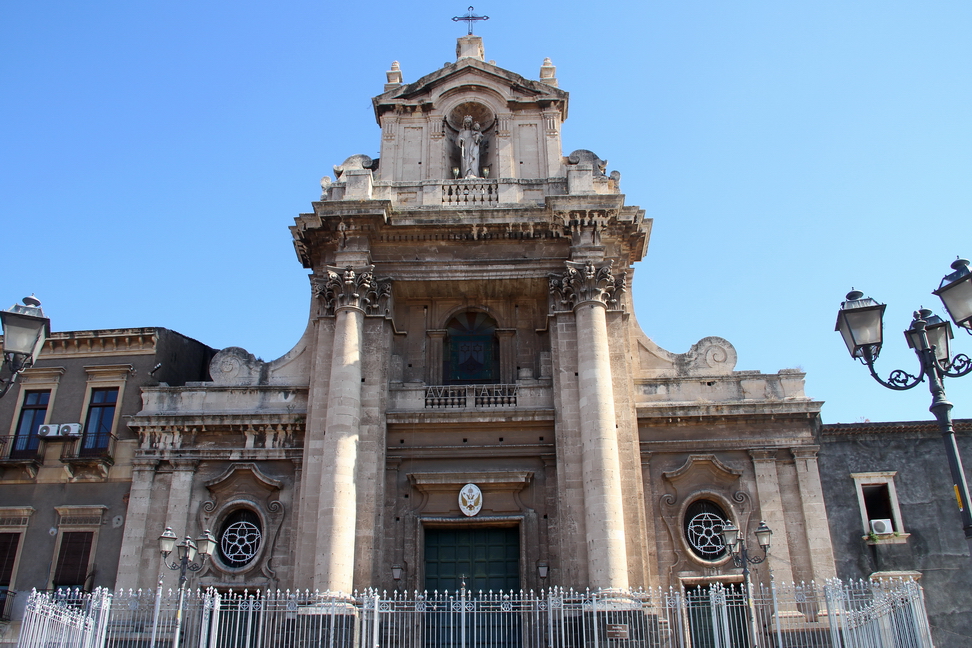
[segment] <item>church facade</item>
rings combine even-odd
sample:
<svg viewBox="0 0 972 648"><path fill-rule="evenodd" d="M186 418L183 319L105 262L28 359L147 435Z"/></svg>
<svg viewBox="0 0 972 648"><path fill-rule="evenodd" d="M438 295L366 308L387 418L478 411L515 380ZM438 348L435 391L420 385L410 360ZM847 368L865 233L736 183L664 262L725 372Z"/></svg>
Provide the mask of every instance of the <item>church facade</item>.
<svg viewBox="0 0 972 648"><path fill-rule="evenodd" d="M211 381L142 387L143 407L132 419L131 488L115 585L152 588L161 570L154 542L165 527L194 537L211 528L219 550L194 579L199 586L294 588L348 592L370 586L390 590L477 589L694 587L741 580L716 531L731 520L755 547L752 533L762 520L774 531L768 559L754 575L761 581L822 580L836 575L814 444L821 404L804 396L803 373L735 371L736 352L728 341L710 336L679 355L657 347L635 320L630 293L634 264L647 253L652 221L621 192L620 174L591 150L561 151L561 135L569 104L548 58L534 81L487 62L478 36L458 40L456 61L407 85L396 62L373 104L381 142L380 159L352 154L322 182L322 197L290 227L298 260L310 271L308 328L290 353L265 363L239 347L220 350L210 364Z"/></svg>

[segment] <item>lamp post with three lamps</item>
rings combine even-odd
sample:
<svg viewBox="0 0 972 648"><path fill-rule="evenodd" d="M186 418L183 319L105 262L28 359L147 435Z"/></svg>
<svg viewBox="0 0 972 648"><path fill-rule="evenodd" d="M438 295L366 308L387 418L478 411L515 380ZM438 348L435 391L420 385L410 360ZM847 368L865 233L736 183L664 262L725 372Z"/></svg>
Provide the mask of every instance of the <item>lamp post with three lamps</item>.
<svg viewBox="0 0 972 648"><path fill-rule="evenodd" d="M884 387L899 391L908 390L927 380L932 399L929 409L934 415L943 438L955 495L966 539L972 553L972 512L968 486L955 438L951 415L952 403L947 400L943 382L946 377L957 378L972 373L972 360L965 353L951 357L949 342L953 337L951 324L924 308L916 311L910 327L904 333L910 348L914 349L919 361L919 370L917 376L896 368L885 380L877 374L874 365L883 345L883 316L886 306L853 289L841 304L835 330L840 332L852 357L860 360L868 369L872 377ZM938 289L931 292L939 297L955 324L972 335L972 273L967 259L958 259L950 265L953 271L943 278Z"/></svg>
<svg viewBox="0 0 972 648"><path fill-rule="evenodd" d="M773 531L766 525L765 521L761 521L754 533L758 545L762 551L762 555L749 556L745 536L730 520L722 528L722 538L733 562L736 567L742 567L746 603L747 617L751 634L753 647L757 648L759 635L755 623L754 604L751 589L751 583L749 565L761 564L766 558Z"/></svg>
<svg viewBox="0 0 972 648"><path fill-rule="evenodd" d="M164 532L159 538L159 549L162 556L162 562L168 569L180 571L179 586L180 591L173 648L179 648L183 607L184 603L185 586L188 579L187 572L199 571L216 546L216 540L208 529L194 542L191 537L187 535L182 542L176 545L177 538L170 526L166 527ZM155 613L156 621L153 625L153 633L150 645L154 648L158 611L158 601ZM172 553L173 549L177 549L178 560L168 563L168 556ZM201 557L199 563L195 562L197 554Z"/></svg>

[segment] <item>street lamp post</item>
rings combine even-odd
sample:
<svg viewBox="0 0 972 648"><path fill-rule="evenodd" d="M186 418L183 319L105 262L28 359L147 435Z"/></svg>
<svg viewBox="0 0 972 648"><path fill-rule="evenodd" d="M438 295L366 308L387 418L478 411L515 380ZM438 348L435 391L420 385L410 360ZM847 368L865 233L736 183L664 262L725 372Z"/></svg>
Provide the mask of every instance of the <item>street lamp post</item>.
<svg viewBox="0 0 972 648"><path fill-rule="evenodd" d="M893 371L887 379L882 379L873 367L883 343L883 314L886 306L864 296L860 291L853 290L847 295L838 312L836 330L840 332L852 357L860 360L878 383L889 389L901 391L911 389L927 379L932 398L929 410L934 414L943 438L955 495L966 539L972 553L972 513L968 486L955 438L951 416L952 403L947 400L943 382L944 377L962 377L972 372L972 360L965 354L951 356L949 342L953 337L951 324L924 308L916 311L910 327L904 333L910 348L914 349L919 361L918 376L899 369ZM968 260L959 259L951 264L953 272L945 276L934 294L940 297L947 311L957 326L972 334L972 276Z"/></svg>
<svg viewBox="0 0 972 648"><path fill-rule="evenodd" d="M216 541L211 532L207 530L194 542L191 537L187 535L182 542L176 545L177 538L170 526L166 527L164 532L159 538L159 547L163 563L168 569L180 571L179 586L180 591L173 648L179 648L185 588L188 571L195 572L200 570L215 547ZM168 563L168 557L175 548L179 560ZM197 554L201 557L200 562L194 562ZM154 646L154 636L151 644Z"/></svg>
<svg viewBox="0 0 972 648"><path fill-rule="evenodd" d="M44 315L40 301L33 296L23 298L23 303L14 305L6 311L0 311L3 333L3 364L11 374L9 379L0 378L0 397L4 396L20 374L35 362L50 332L50 320Z"/></svg>
<svg viewBox="0 0 972 648"><path fill-rule="evenodd" d="M729 521L723 526L722 536L733 563L737 567L742 567L746 603L747 617L751 634L753 647L758 648L758 643L759 634L756 627L754 605L751 589L751 583L749 565L761 564L766 558L773 531L762 520L754 533L758 545L762 551L762 555L749 556L744 534Z"/></svg>

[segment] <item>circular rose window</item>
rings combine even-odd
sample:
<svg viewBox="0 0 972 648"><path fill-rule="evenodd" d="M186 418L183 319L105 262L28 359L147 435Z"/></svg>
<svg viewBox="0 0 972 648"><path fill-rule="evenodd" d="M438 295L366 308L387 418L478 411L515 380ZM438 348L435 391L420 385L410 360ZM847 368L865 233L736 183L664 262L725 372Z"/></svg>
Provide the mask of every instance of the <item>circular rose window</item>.
<svg viewBox="0 0 972 648"><path fill-rule="evenodd" d="M259 516L250 509L240 509L231 513L224 522L219 537L218 551L221 562L229 567L237 568L245 566L251 562L258 553L262 539L261 526Z"/></svg>
<svg viewBox="0 0 972 648"><path fill-rule="evenodd" d="M720 506L709 500L697 500L690 505L686 511L684 523L684 531L689 545L695 555L704 560L717 560L726 554L726 549L722 536L722 531L727 522L728 517Z"/></svg>

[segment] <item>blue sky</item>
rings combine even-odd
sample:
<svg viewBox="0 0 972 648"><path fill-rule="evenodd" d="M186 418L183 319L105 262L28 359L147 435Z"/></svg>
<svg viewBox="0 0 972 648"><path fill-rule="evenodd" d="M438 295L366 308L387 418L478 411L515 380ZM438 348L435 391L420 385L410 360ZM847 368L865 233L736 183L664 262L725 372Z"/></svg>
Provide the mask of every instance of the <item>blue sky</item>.
<svg viewBox="0 0 972 648"><path fill-rule="evenodd" d="M929 393L922 387L902 394L883 389L850 360L833 326L839 302L852 285L888 305L880 373L916 366L901 334L920 305L943 311L931 293L956 255L972 256L972 73L972 7L965 3L844 2L480 3L475 10L492 18L475 29L485 40L487 60L534 79L545 56L554 60L561 88L571 92L570 115L563 129L564 151L591 148L622 174L623 193L655 220L652 242L632 285L639 324L662 348L682 353L701 337L718 334L736 345L739 370L805 369L808 396L825 401L824 422L928 419ZM268 360L280 356L296 342L305 326L310 301L306 272L296 260L287 226L319 196L319 178L352 153L378 154L379 136L369 99L382 91L385 70L397 59L408 83L450 61L464 26L449 19L466 11L460 3L188 2L62 2L8 0L0 6L0 186L6 269L0 285L2 308L32 292L42 299L55 331L163 325L216 347L241 346ZM956 417L972 418L971 377L946 382ZM954 347L972 354L972 337L959 332Z"/></svg>

